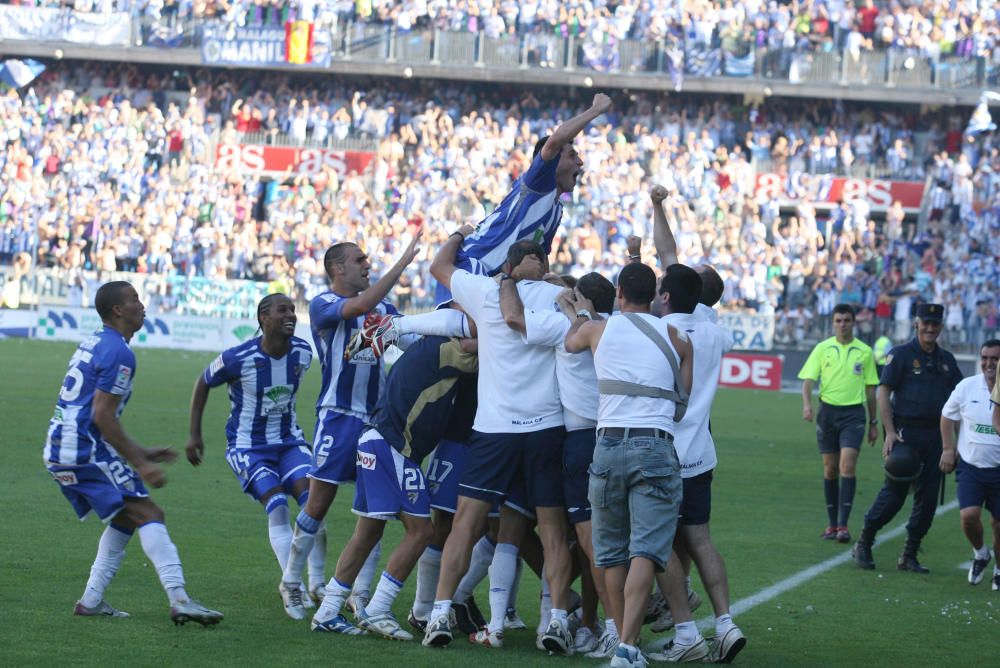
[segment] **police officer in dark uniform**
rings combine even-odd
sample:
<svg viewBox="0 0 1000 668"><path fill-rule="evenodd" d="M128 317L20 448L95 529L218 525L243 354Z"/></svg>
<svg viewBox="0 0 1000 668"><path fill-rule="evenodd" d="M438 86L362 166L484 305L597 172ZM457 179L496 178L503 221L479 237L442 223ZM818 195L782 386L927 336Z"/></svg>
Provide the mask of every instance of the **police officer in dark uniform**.
<svg viewBox="0 0 1000 668"><path fill-rule="evenodd" d="M909 342L893 348L881 375L877 401L885 432L883 453L887 479L865 517L864 527L853 550L854 561L860 568L875 569L871 548L877 531L891 521L904 504L911 485L914 489L914 504L907 527L907 538L903 552L897 564L899 570L921 573L930 572L916 560L920 542L929 530L934 517L941 476L937 466L943 449L939 426L942 409L951 393L962 377L954 356L936 343L943 327L944 307L939 304L921 304L916 307L916 337Z"/></svg>

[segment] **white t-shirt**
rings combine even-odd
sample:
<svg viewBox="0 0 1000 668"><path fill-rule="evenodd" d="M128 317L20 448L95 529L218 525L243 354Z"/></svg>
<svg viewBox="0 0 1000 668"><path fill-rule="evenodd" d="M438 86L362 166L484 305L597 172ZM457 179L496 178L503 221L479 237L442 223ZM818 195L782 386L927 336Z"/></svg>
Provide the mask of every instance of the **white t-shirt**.
<svg viewBox="0 0 1000 668"><path fill-rule="evenodd" d="M527 344L554 347L556 352L556 370L560 399L564 409L564 421L567 431L596 427L597 422L599 398L597 380L592 351L586 350L574 355L565 350L564 341L571 324L563 312L537 311L525 309L526 334L522 337Z"/></svg>
<svg viewBox="0 0 1000 668"><path fill-rule="evenodd" d="M718 311L716 309L700 303L695 306L694 315L699 316L709 322L717 324L719 319Z"/></svg>
<svg viewBox="0 0 1000 668"><path fill-rule="evenodd" d="M733 337L731 332L708 320L706 315L697 311L691 314L678 313L665 315L662 319L678 330L688 334L694 353L692 389L684 418L675 426L674 443L682 469L682 477L692 477L716 468L717 459L713 437L709 429L710 413L720 376L722 356L733 347Z"/></svg>
<svg viewBox="0 0 1000 668"><path fill-rule="evenodd" d="M672 390L675 386L672 369L658 346L623 315L617 313L609 318L594 356L595 368L599 379L625 381L651 387ZM611 427L634 427L663 429L673 434L675 430L674 416L675 406L673 401L660 398L599 394L598 428ZM650 314L637 314L652 325L667 342L678 362L680 358L669 338L668 323Z"/></svg>
<svg viewBox="0 0 1000 668"><path fill-rule="evenodd" d="M942 417L961 422L958 440L958 453L962 460L978 468L989 468L1000 467L1000 438L992 427L992 409L989 392L985 378L981 373L962 380L955 388L942 410Z"/></svg>
<svg viewBox="0 0 1000 668"><path fill-rule="evenodd" d="M479 370L478 387L480 399L473 428L482 433L527 433L564 425L556 375L555 351L551 346L526 345L519 334L506 324L499 307L499 286L493 278L473 274L464 270L456 270L451 279L451 290L454 298L476 322L479 342ZM525 308L540 311L556 311L555 299L563 288L543 282L520 281L517 288Z"/></svg>

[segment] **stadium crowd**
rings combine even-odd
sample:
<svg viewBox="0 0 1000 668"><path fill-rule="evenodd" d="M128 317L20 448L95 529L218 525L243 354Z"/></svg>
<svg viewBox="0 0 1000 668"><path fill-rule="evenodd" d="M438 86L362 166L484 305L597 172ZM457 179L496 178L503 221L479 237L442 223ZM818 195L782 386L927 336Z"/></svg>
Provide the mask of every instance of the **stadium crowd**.
<svg viewBox="0 0 1000 668"><path fill-rule="evenodd" d="M129 11L156 21L164 20L172 25L189 19L218 18L242 25L282 25L291 18L312 21L335 30L349 22L393 25L402 30L430 27L452 31L482 32L495 38L505 33L533 33L584 38L599 43L627 39L644 40L677 39L696 46L721 47L735 54L751 49L797 48L867 50L891 48L910 50L932 59L950 55L962 57L984 56L995 60L999 46L996 4L983 0L926 0L922 2L823 0L762 1L702 0L680 4L671 0L574 1L538 0L473 2L462 0L159 0L12 0L10 4L45 6L68 6L80 11Z"/></svg>
<svg viewBox="0 0 1000 668"><path fill-rule="evenodd" d="M574 113L578 102L556 93L437 82L401 82L375 87L358 80L291 78L283 74L194 73L91 64L53 67L30 88L0 97L0 174L0 264L24 262L74 271L89 269L280 281L295 297L306 300L324 288L322 252L337 239L359 239L379 271L389 266L419 225L432 248L459 222L479 219L496 205L528 163L533 139ZM947 303L952 341L977 341L996 329L1000 279L1000 152L996 134L981 134L974 142L963 139L964 112L906 113L869 105L787 100L750 106L733 101L632 94L576 141L585 166L553 246L552 263L559 272L579 275L594 270L613 277L625 259L625 241L632 233L650 239L649 183L662 182L671 188L682 263L712 262L726 279L726 304L777 315L779 341L817 334L838 300L863 306L859 320L863 337L903 328L915 301ZM802 174L848 173L867 165L890 179L933 179L930 222L921 231L896 202L879 221L862 199L833 206L829 213L807 202L788 207L755 193L754 161L758 168L788 175L789 189L804 188ZM377 154L369 173L339 173L330 167L313 176L290 173L273 181L235 168L216 169L212 144L289 139L292 144L367 139ZM402 308L430 307L435 287L426 256L419 256L399 283ZM151 306L169 310L174 302L163 294Z"/></svg>

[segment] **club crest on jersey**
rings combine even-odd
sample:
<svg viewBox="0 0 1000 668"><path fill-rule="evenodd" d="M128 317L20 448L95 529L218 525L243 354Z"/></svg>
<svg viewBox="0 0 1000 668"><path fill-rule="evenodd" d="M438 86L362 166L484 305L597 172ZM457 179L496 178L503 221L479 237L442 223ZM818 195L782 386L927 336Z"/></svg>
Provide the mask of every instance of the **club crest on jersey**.
<svg viewBox="0 0 1000 668"><path fill-rule="evenodd" d="M264 388L261 404L261 416L266 416L277 413L286 414L290 409L293 392L292 387L288 385L277 385Z"/></svg>
<svg viewBox="0 0 1000 668"><path fill-rule="evenodd" d="M56 482L63 486L75 485L78 481L74 471L50 471L50 473Z"/></svg>
<svg viewBox="0 0 1000 668"><path fill-rule="evenodd" d="M362 452L358 451L356 460L357 466L367 470L375 470L377 458L375 454Z"/></svg>

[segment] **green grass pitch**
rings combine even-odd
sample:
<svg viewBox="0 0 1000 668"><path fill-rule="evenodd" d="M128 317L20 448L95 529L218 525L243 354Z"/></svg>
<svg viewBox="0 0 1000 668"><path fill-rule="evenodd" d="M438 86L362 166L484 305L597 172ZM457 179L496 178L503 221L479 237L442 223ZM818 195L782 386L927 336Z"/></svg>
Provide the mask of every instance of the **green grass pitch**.
<svg viewBox="0 0 1000 668"><path fill-rule="evenodd" d="M460 638L444 651L374 638L342 638L309 633L308 622L294 622L284 615L276 588L280 575L269 546L263 510L243 494L223 458L227 398L221 389L212 393L205 423L207 462L197 470L181 459L168 470L168 485L152 495L166 511L168 527L181 553L190 593L227 616L218 628L174 627L169 621L165 596L136 539L107 595L109 601L133 614L129 620L73 618L71 608L83 590L101 527L95 519L80 524L43 468L41 454L46 427L73 345L18 340L0 341L2 428L0 432L0 506L3 510L0 581L0 665L207 666L505 666L600 665L583 657L550 658L535 650L533 632L511 633L500 652L472 647ZM958 566L972 556L954 510L937 518L920 557L932 573L921 577L894 570L903 538L880 542L874 550L879 570L865 573L846 563L736 617L750 643L736 662L748 666L837 665L940 666L996 665L1000 620L1000 593L990 591L989 581L971 588ZM825 521L819 461L811 425L803 424L797 395L726 390L719 392L712 421L721 460L714 482L713 535L727 562L733 601L740 600L848 549L819 539ZM211 354L139 350L135 391L122 423L142 444L184 447L191 387ZM878 452L865 448L860 459L858 492L851 530L855 533L881 482ZM339 497L330 513L328 577L353 524L350 492ZM300 394L299 415L303 428L311 435L314 419L312 404L319 387L318 367L310 372ZM520 594L520 612L531 628L537 621L538 582L526 575ZM394 611L404 620L413 591L412 576ZM398 525L387 529L383 561L401 533ZM646 630L643 642L664 639ZM948 480L948 498L954 498L954 480ZM710 615L708 602L695 617ZM477 597L486 608L485 588Z"/></svg>

